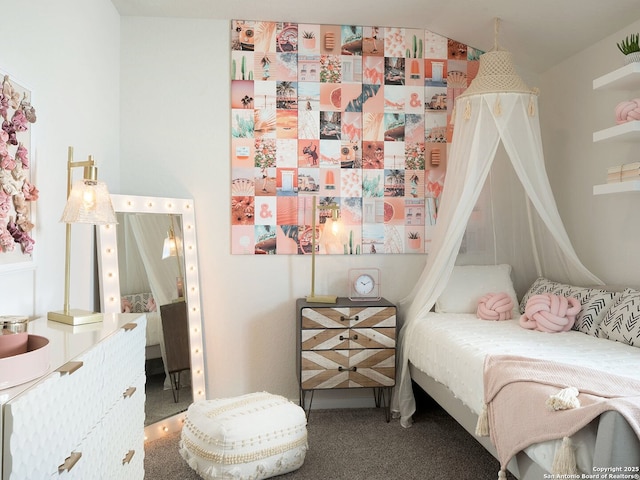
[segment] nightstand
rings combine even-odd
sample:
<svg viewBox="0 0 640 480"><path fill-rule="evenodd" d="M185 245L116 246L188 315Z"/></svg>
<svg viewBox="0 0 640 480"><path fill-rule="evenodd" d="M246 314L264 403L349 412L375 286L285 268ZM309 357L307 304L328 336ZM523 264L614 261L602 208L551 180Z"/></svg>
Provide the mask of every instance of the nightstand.
<svg viewBox="0 0 640 480"><path fill-rule="evenodd" d="M353 301L347 298L340 297L335 304L311 303L299 298L296 303L298 332L297 345L297 367L300 390L300 404L304 409L306 392L311 392L308 409L310 410L314 391L320 389L372 388L377 407L385 406L387 422L390 418L390 404L391 390L395 383L396 325L396 306L385 299L366 301Z"/></svg>

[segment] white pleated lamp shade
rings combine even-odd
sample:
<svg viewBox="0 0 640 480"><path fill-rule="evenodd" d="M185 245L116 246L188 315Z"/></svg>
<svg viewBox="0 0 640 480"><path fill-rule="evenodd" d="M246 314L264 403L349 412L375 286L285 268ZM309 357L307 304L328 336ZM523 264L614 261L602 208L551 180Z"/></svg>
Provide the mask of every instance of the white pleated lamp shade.
<svg viewBox="0 0 640 480"><path fill-rule="evenodd" d="M117 220L106 184L102 182L88 181L80 180L74 183L60 221L64 223L85 223L97 225L116 224Z"/></svg>

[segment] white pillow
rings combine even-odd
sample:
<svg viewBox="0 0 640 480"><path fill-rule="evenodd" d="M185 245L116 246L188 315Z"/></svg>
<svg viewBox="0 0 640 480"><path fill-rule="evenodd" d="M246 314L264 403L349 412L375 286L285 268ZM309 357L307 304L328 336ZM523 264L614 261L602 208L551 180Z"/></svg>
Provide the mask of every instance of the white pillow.
<svg viewBox="0 0 640 480"><path fill-rule="evenodd" d="M455 266L447 285L435 304L435 311L441 313L476 313L479 299L488 293L496 293L503 292L508 294L512 299L514 308L512 316L515 320L520 316L517 298L511 278L511 266L507 264L499 265L483 265Z"/></svg>

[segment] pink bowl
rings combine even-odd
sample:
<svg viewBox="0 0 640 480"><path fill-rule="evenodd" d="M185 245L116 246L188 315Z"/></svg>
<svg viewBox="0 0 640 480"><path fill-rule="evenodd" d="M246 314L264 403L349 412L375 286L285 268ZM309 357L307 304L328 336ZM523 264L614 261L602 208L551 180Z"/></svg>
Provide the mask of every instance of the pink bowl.
<svg viewBox="0 0 640 480"><path fill-rule="evenodd" d="M8 357L4 358L0 358L0 390L1 390L30 381L46 374L49 369L49 339L38 335L28 334L28 336L26 352Z"/></svg>
<svg viewBox="0 0 640 480"><path fill-rule="evenodd" d="M0 335L0 358L4 358L25 353L27 352L28 334L25 332L21 333L8 333Z"/></svg>

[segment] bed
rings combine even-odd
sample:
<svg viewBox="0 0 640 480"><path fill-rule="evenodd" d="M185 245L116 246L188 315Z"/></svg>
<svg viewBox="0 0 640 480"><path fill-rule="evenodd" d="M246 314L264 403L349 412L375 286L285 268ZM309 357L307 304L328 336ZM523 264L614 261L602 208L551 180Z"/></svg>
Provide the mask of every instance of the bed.
<svg viewBox="0 0 640 480"><path fill-rule="evenodd" d="M465 267L455 267L448 285L432 311L415 320L412 329L403 346L412 381L441 405L488 450L500 460L495 447L489 437L476 435L476 426L485 409L484 382L485 361L491 356L514 355L602 371L640 386L640 322L628 319L639 318L640 292L633 289L620 289L616 292L601 288L582 288L538 278L518 303L509 278L503 286L514 296L513 320L486 321L467 311L477 304L480 293L488 288L483 281L474 286L467 276L460 276ZM613 410L600 415L570 438L575 454L575 463L581 476L564 478L640 478L640 450L640 435L619 412ZM572 330L560 333L548 333L523 328L519 323L520 310L532 296L544 292L552 292L580 299L581 308ZM507 468L519 479L553 478L554 462L564 440L560 438L531 445L511 458ZM529 414L529 405L522 405L522 415ZM604 477L608 473L628 476ZM499 282L492 288L501 287Z"/></svg>

